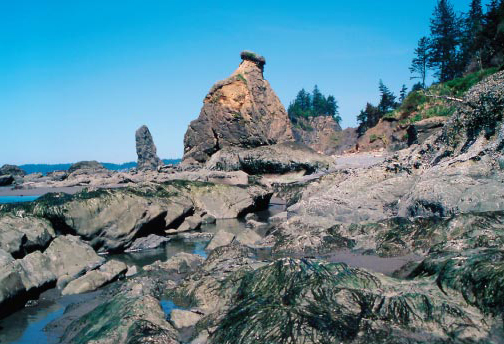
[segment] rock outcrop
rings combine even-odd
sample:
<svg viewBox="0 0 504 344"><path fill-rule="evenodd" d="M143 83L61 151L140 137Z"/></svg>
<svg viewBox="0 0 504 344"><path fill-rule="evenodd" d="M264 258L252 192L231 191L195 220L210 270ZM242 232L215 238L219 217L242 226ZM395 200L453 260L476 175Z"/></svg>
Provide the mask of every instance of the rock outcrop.
<svg viewBox="0 0 504 344"><path fill-rule="evenodd" d="M82 161L75 163L71 165L68 171L69 175L77 172L80 173L84 173L91 174L99 172L106 170L104 166L98 162L93 160L94 161Z"/></svg>
<svg viewBox="0 0 504 344"><path fill-rule="evenodd" d="M317 152L322 154L331 155L336 153L338 148L338 139L340 135L338 135L342 130L338 122L331 116L316 116L318 117L300 118L296 118L296 123L292 128L295 140L308 146Z"/></svg>
<svg viewBox="0 0 504 344"><path fill-rule="evenodd" d="M68 235L66 236L61 236L53 240L49 246L44 252L36 251L27 255L21 259L14 260L0 268L0 315L5 315L19 307L23 306L26 301L32 296L56 284L56 281L61 286L83 273L87 271L95 268L104 262L104 258L98 256L92 248L77 237Z"/></svg>
<svg viewBox="0 0 504 344"><path fill-rule="evenodd" d="M331 166L333 162L330 158L317 153L307 146L299 143L291 142L286 142L279 144L259 147L251 149L247 149L225 148L213 155L211 159L207 163L206 167L212 170L233 171L242 170L251 175L262 174L282 174L295 171L303 171L308 174L321 170L327 170Z"/></svg>
<svg viewBox="0 0 504 344"><path fill-rule="evenodd" d="M136 143L136 150L138 158L137 167L138 170L157 170L158 166L163 164L157 155L156 147L153 140L152 136L147 126L143 125L137 130L135 135Z"/></svg>
<svg viewBox="0 0 504 344"><path fill-rule="evenodd" d="M285 109L267 81L263 77L264 58L250 52L243 52L241 56L243 60L237 70L228 78L215 84L204 99L204 104L198 119L191 122L184 138L184 161L193 161L204 163L215 153L225 147L250 148L293 140L291 126Z"/></svg>
<svg viewBox="0 0 504 344"><path fill-rule="evenodd" d="M0 168L0 175L9 175L22 177L26 175L26 172L19 167L15 165L10 165L6 164L1 167Z"/></svg>

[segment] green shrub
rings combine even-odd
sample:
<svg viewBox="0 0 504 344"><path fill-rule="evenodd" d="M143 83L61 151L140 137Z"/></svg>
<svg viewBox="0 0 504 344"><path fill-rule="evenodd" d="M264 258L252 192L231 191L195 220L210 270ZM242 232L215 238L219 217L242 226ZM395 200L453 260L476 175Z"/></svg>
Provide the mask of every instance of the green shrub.
<svg viewBox="0 0 504 344"><path fill-rule="evenodd" d="M375 142L378 138L377 135L373 134L370 136L370 143L371 143Z"/></svg>

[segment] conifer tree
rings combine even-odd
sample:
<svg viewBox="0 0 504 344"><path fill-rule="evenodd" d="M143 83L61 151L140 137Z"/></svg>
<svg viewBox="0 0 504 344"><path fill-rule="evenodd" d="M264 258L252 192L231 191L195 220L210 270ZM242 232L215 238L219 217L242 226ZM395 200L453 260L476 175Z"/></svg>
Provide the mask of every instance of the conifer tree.
<svg viewBox="0 0 504 344"><path fill-rule="evenodd" d="M387 86L386 87L381 79L379 82L380 100L380 102L378 106L379 112L383 115L395 109L397 105L396 101L396 96L389 90Z"/></svg>
<svg viewBox="0 0 504 344"><path fill-rule="evenodd" d="M483 29L483 13L481 0L471 0L470 9L463 21L463 29L461 43L461 63L463 68L466 69L469 64L473 61L477 62L480 69L482 68L482 63L480 53L481 45L478 39Z"/></svg>
<svg viewBox="0 0 504 344"><path fill-rule="evenodd" d="M400 92L400 96L399 99L400 103L403 103L407 95L407 90L408 90L406 86L406 85L403 84Z"/></svg>
<svg viewBox="0 0 504 344"><path fill-rule="evenodd" d="M429 48L431 43L428 37L422 37L419 41L417 47L414 52L416 57L412 60L412 64L410 68L410 73L416 73L418 76L413 76L409 79L421 79L422 87L425 88L425 82L427 74L429 63Z"/></svg>
<svg viewBox="0 0 504 344"><path fill-rule="evenodd" d="M458 52L460 37L459 21L456 16L452 6L449 0L439 0L433 14L431 21L431 34L430 57L429 61L431 66L435 67L436 71L436 75L441 83L452 79L461 74Z"/></svg>

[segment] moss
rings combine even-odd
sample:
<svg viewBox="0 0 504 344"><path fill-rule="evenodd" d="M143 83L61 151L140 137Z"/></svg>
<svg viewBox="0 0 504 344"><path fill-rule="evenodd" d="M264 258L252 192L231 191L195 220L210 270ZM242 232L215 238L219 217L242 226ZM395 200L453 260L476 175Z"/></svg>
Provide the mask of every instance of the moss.
<svg viewBox="0 0 504 344"><path fill-rule="evenodd" d="M245 77L241 74L237 74L236 76L237 80L239 80L246 84L246 86L248 82L247 81Z"/></svg>

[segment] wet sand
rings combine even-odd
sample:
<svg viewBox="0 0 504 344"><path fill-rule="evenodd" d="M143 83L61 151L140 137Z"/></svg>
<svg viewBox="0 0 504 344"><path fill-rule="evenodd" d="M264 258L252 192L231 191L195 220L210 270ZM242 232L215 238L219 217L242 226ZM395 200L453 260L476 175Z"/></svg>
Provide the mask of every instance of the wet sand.
<svg viewBox="0 0 504 344"><path fill-rule="evenodd" d="M410 254L405 256L385 258L374 255L365 255L357 253L354 253L348 250L343 250L334 252L329 255L322 257L331 262L342 262L354 267L363 268L372 271L381 273L390 276L396 271L403 267L408 263L421 261L424 258L415 254Z"/></svg>

